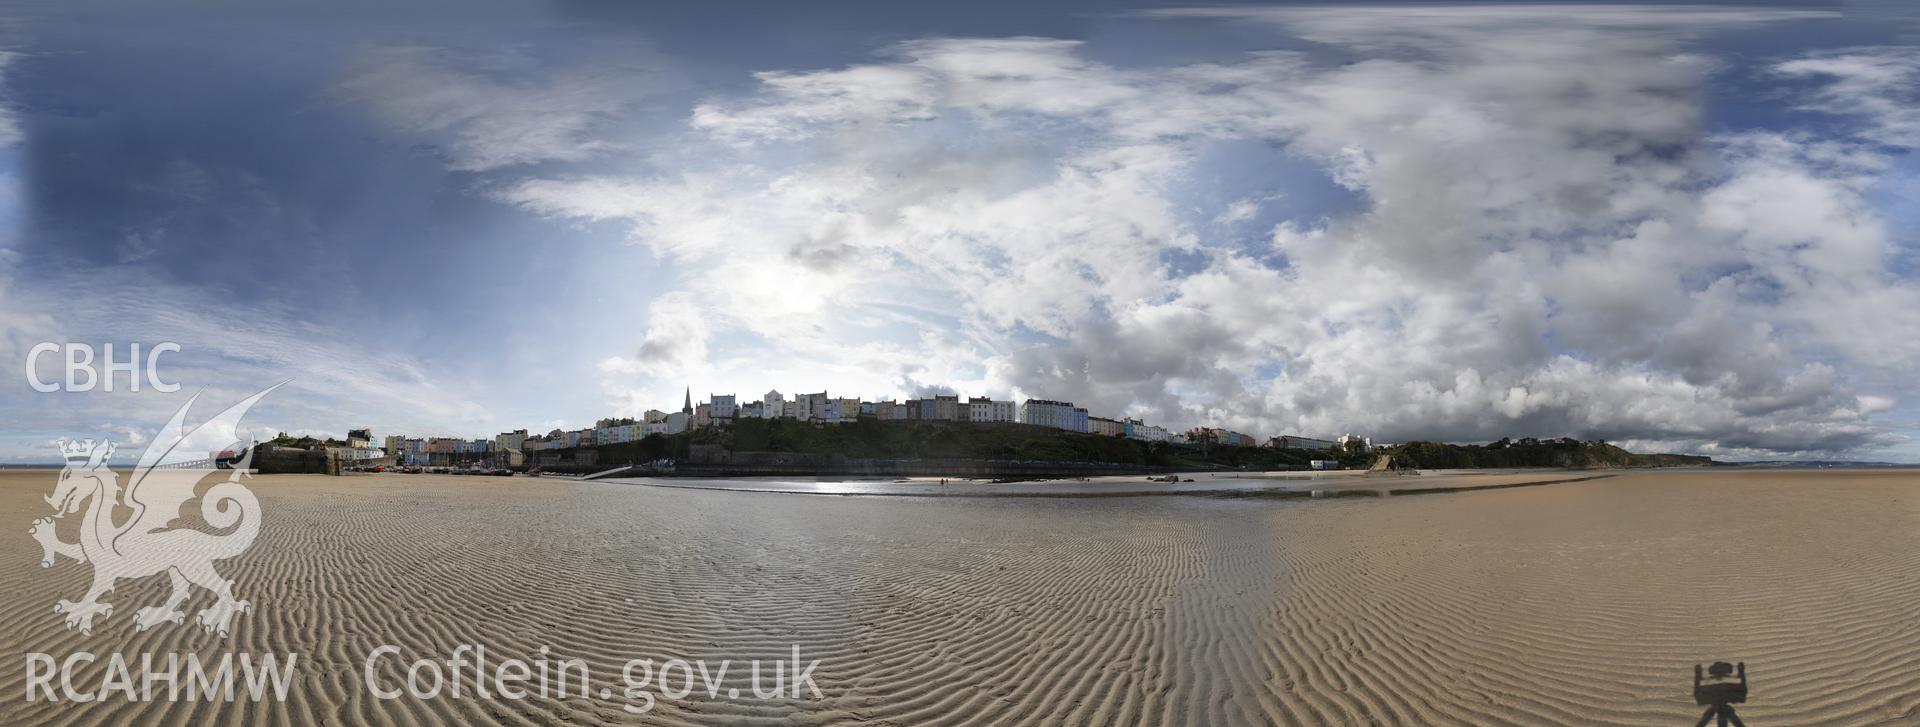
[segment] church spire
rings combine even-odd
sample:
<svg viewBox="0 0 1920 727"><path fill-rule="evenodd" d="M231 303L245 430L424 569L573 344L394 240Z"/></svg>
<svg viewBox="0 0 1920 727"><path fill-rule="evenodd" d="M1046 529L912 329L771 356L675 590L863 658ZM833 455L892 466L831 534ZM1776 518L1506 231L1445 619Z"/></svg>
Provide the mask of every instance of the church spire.
<svg viewBox="0 0 1920 727"><path fill-rule="evenodd" d="M690 387L687 387L685 399L683 406L683 413L689 415L689 416L693 414L693 407L690 394Z"/></svg>

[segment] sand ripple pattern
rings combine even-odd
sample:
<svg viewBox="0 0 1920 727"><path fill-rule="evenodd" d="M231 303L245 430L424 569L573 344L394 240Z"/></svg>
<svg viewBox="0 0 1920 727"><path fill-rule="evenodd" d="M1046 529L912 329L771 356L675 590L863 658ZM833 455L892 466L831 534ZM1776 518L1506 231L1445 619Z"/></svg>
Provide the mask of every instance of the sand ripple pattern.
<svg viewBox="0 0 1920 727"><path fill-rule="evenodd" d="M40 725L915 724L1688 725L1698 714L1686 689L1695 661L1746 660L1756 689L1742 713L1752 725L1920 724L1919 473L1657 472L1547 487L1414 497L1307 501L1182 497L1081 499L854 498L685 490L518 478L277 476L252 479L267 520L251 551L219 565L255 607L225 640L186 625L134 633L131 611L165 600L165 578L147 579L110 595L117 609L89 638L65 629L50 605L85 591L89 569L69 562L43 571L26 525L44 513L52 472L0 472L0 522L18 525L0 552L0 723ZM288 703L24 703L23 652L301 653L299 675ZM376 700L360 682L364 656L381 643L399 646L407 658L442 658L458 644L484 644L495 658L581 657L612 698ZM624 714L617 679L628 658L733 660L726 683L743 697L662 699L650 715ZM798 644L826 697L754 699L744 663L785 657ZM196 591L188 615L212 602Z"/></svg>

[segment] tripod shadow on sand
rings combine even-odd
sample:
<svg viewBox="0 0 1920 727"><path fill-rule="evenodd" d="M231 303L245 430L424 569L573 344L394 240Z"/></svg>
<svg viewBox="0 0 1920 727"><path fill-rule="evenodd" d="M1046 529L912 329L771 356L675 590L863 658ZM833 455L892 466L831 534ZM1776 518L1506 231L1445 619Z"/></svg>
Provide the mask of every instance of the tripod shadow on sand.
<svg viewBox="0 0 1920 727"><path fill-rule="evenodd" d="M1694 727L1705 727L1716 720L1718 727L1746 727L1732 705L1746 702L1748 687L1744 662L1740 662L1737 667L1726 662L1716 662L1704 669L1696 663L1694 679L1694 696L1696 704L1708 707Z"/></svg>

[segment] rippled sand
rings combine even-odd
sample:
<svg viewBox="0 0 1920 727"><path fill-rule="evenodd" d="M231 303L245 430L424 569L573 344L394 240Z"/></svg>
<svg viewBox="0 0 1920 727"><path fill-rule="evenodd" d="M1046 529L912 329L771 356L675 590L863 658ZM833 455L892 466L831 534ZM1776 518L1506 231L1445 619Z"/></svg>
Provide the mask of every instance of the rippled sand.
<svg viewBox="0 0 1920 727"><path fill-rule="evenodd" d="M1645 472L1574 484L1412 497L1296 501L1178 497L1050 499L832 497L675 489L520 478L271 476L252 479L267 517L257 544L219 567L255 605L226 640L183 625L134 634L132 609L163 600L164 577L122 587L92 638L66 630L51 604L85 591L89 568L66 561L44 571L27 525L47 509L54 472L0 472L0 565L0 723L11 724L1052 724L1692 724L1691 665L1716 659L1747 661L1754 694L1740 712L1754 726L1920 722L1919 472ZM96 652L301 653L299 675L285 704L25 703L23 653ZM378 644L398 645L407 658L439 658L469 642L498 655L583 657L612 698L375 700L361 683L362 660ZM643 718L622 713L617 674L627 658L776 659L799 644L825 699L664 699ZM196 592L189 614L211 600Z"/></svg>

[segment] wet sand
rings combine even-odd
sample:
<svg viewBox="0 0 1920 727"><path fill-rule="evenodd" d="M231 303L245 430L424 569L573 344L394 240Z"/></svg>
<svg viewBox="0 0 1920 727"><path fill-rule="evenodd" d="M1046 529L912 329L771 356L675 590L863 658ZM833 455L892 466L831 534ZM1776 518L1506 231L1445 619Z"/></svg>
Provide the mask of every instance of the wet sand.
<svg viewBox="0 0 1920 727"><path fill-rule="evenodd" d="M657 487L796 494L973 497L1075 497L1193 495L1268 497L1355 496L1447 492L1551 484L1613 476L1616 471L1598 470L1537 469L1529 470L1442 470L1409 475L1367 476L1362 470L1256 473L1188 472L1170 473L1178 482L1156 480L1170 475L1097 476L1088 478L1003 481L976 479L917 477L908 478L686 477L606 477L593 481Z"/></svg>
<svg viewBox="0 0 1920 727"><path fill-rule="evenodd" d="M1389 724L1394 725L1689 724L1700 715L1688 692L1694 662L1746 660L1754 693L1740 713L1754 726L1920 723L1920 528L1920 471L1631 471L1587 482L1410 497L1303 499L1188 497L1043 498L829 497L651 487L554 479L384 475L255 477L265 521L253 549L218 566L254 606L224 639L185 625L133 632L132 610L164 600L165 577L123 585L91 638L66 629L51 604L85 591L90 567L66 561L44 571L27 525L46 512L53 471L0 471L0 523L16 524L0 550L0 724L377 724ZM25 703L23 653L108 652L302 654L287 703ZM616 685L612 698L375 700L361 682L363 659L379 644L398 645L405 658L444 658L458 644L484 644L494 655L530 657L541 647L587 661L597 682ZM661 699L649 715L623 714L617 675L626 659L774 659L798 644L825 699ZM390 685L402 677L389 660L379 676ZM212 601L196 591L188 614Z"/></svg>

